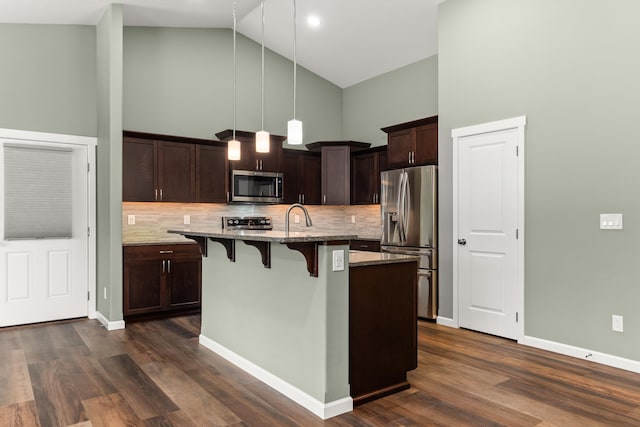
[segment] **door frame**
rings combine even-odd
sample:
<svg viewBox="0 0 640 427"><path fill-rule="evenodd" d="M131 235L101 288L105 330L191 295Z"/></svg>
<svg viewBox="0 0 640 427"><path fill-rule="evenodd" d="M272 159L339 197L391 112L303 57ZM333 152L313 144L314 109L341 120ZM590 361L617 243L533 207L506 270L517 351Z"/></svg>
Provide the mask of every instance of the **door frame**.
<svg viewBox="0 0 640 427"><path fill-rule="evenodd" d="M524 128L526 124L526 115L454 129L450 132L453 139L453 166L452 170L453 178L453 208L452 212L453 224L453 251L452 255L453 265L453 322L455 327L459 327L459 291L458 268L459 267L457 238L459 232L458 223L459 208L458 203L458 176L459 168L458 159L459 139L465 137L487 133L516 129L518 133L517 139L518 153L518 194L517 199L518 208L517 221L518 237L517 272L516 294L518 318L517 327L517 341L520 342L524 338L525 322L524 301L525 233L524 209L525 201L525 176L524 172L525 164L525 135Z"/></svg>
<svg viewBox="0 0 640 427"><path fill-rule="evenodd" d="M87 303L87 308L88 318L95 319L97 314L96 307L96 195L96 169L95 165L96 155L97 138L84 136L40 132L0 128L0 138L7 140L12 140L18 143L27 143L31 142L40 143L50 143L65 144L79 146L86 146L87 150L87 165L88 169L87 182L87 223L89 228L88 232L89 234L87 244L87 286L89 293L89 297Z"/></svg>

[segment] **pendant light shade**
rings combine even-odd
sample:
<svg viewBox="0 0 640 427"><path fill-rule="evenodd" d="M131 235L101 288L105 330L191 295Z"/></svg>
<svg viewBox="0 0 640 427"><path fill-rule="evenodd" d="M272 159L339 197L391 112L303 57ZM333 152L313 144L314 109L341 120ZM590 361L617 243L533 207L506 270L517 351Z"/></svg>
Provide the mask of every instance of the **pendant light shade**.
<svg viewBox="0 0 640 427"><path fill-rule="evenodd" d="M233 5L233 136L231 141L228 141L228 151L227 155L229 160L234 160L236 161L241 159L241 149L240 142L236 138L236 40L237 8L236 1L234 0Z"/></svg>
<svg viewBox="0 0 640 427"><path fill-rule="evenodd" d="M288 130L287 134L288 144L293 145L301 145L303 141L303 125L301 121L294 119L288 121Z"/></svg>
<svg viewBox="0 0 640 427"><path fill-rule="evenodd" d="M228 142L228 160L240 160L241 158L241 144L239 140L238 142L235 138L229 141Z"/></svg>
<svg viewBox="0 0 640 427"><path fill-rule="evenodd" d="M269 153L270 149L270 143L269 145L270 137L269 132L264 131L256 132L256 152L261 153Z"/></svg>
<svg viewBox="0 0 640 427"><path fill-rule="evenodd" d="M256 152L261 153L268 153L270 148L269 142L270 138L269 132L264 130L264 61L264 0L261 1L262 23L262 33L261 52L262 56L261 67L261 131L256 132Z"/></svg>
<svg viewBox="0 0 640 427"><path fill-rule="evenodd" d="M289 145L301 145L303 142L303 123L295 118L296 108L297 73L296 43L296 21L297 17L296 8L296 0L293 0L293 61L294 65L293 76L293 119L288 122L287 141Z"/></svg>

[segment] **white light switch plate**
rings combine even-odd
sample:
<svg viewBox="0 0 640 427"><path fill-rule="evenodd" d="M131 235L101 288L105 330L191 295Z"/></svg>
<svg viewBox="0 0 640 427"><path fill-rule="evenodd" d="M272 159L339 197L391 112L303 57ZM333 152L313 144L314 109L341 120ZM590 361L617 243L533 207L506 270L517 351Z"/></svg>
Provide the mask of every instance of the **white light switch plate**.
<svg viewBox="0 0 640 427"><path fill-rule="evenodd" d="M190 215L184 215L183 217L183 221L184 225L189 225L190 223Z"/></svg>
<svg viewBox="0 0 640 427"><path fill-rule="evenodd" d="M619 230L623 229L623 216L620 212L620 214L600 214L600 229L607 230L611 230L615 229Z"/></svg>
<svg viewBox="0 0 640 427"><path fill-rule="evenodd" d="M135 215L128 215L128 225L135 225Z"/></svg>

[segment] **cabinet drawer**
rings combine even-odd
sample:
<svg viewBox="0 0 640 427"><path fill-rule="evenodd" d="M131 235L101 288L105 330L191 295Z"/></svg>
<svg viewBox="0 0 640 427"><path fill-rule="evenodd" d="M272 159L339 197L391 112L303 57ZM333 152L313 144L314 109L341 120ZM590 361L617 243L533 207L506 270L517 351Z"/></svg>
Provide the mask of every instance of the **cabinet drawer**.
<svg viewBox="0 0 640 427"><path fill-rule="evenodd" d="M355 239L356 240L351 240L350 245L350 250L355 250L375 252L381 252L380 241L371 240Z"/></svg>
<svg viewBox="0 0 640 427"><path fill-rule="evenodd" d="M200 257L200 250L197 244L187 243L189 244L175 244L141 245L123 246L123 252L125 259L137 260L140 259L157 259L183 257Z"/></svg>

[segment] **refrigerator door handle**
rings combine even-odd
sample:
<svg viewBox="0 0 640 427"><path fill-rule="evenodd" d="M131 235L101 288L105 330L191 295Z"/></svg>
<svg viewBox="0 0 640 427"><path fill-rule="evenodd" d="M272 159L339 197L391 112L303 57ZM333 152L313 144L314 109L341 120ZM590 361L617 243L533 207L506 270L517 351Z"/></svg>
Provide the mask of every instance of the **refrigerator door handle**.
<svg viewBox="0 0 640 427"><path fill-rule="evenodd" d="M398 214L399 222L398 220L399 237L400 243L406 242L405 213L405 207L406 185L406 178L405 171L402 171L400 177L399 199Z"/></svg>
<svg viewBox="0 0 640 427"><path fill-rule="evenodd" d="M405 178L404 201L403 224L403 232L405 237L405 241L407 240L408 228L410 222L411 210L410 202L411 202L410 186L408 182L408 174L405 170Z"/></svg>

